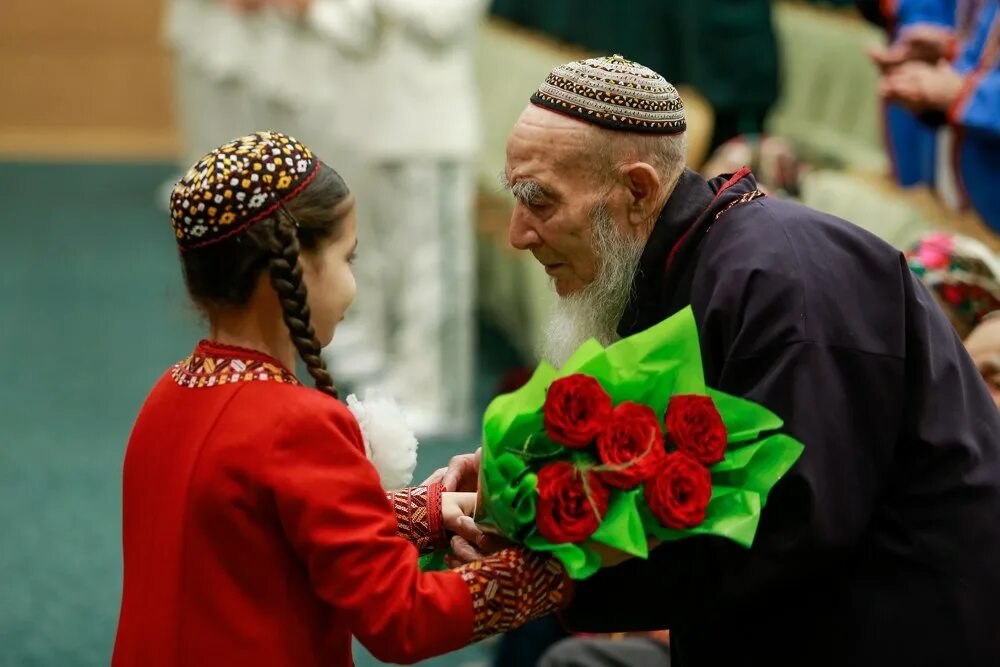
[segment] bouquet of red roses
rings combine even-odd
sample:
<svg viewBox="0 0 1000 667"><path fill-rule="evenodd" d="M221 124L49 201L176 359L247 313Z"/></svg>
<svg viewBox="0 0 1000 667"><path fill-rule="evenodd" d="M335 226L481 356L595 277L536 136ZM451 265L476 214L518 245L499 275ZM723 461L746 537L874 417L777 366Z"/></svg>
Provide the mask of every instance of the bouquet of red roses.
<svg viewBox="0 0 1000 667"><path fill-rule="evenodd" d="M760 435L782 427L781 419L759 405L705 387L696 326L689 308L653 328L604 348L595 341L586 342L559 371L544 362L521 390L497 398L486 411L480 487L480 521L535 550L551 552L563 562L572 577L582 579L592 575L601 564L593 543L599 543L645 559L650 539L673 540L696 534L715 534L749 547L769 491L802 453L802 445L784 434Z"/></svg>

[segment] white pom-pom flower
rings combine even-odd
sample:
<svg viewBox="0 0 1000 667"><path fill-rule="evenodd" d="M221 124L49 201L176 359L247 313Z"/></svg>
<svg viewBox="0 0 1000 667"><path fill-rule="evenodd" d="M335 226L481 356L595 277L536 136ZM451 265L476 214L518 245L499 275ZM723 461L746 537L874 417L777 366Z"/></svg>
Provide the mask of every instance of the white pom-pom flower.
<svg viewBox="0 0 1000 667"><path fill-rule="evenodd" d="M347 397L347 406L358 421L363 438L367 456L378 471L384 490L391 491L401 489L410 485L417 460L418 441L409 427L403 414L392 398L374 390L368 390L363 402L353 394Z"/></svg>

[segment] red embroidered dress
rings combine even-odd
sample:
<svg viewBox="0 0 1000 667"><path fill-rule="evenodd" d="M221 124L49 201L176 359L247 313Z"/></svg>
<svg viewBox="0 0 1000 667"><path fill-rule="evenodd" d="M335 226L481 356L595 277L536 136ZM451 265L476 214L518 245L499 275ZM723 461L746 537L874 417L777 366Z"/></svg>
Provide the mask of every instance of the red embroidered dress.
<svg viewBox="0 0 1000 667"><path fill-rule="evenodd" d="M570 589L562 569L552 561L510 549L454 571L422 574L417 565L418 551L444 544L439 487L410 489L386 496L374 469L366 459L358 424L343 404L303 385L276 361L259 353L202 342L190 358L174 367L153 389L136 422L125 457L123 492L124 585L120 619L112 664L116 667L198 665L351 666L351 635L355 635L380 660L409 663L449 651L561 607Z"/></svg>

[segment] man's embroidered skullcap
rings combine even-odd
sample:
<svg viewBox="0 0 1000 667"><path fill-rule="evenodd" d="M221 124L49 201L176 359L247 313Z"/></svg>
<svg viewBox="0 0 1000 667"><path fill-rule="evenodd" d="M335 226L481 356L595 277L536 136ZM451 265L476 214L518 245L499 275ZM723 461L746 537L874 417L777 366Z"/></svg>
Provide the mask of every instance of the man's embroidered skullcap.
<svg viewBox="0 0 1000 667"><path fill-rule="evenodd" d="M657 134L673 134L683 132L686 128L683 103L675 87L654 71L640 64L632 62L619 55L572 62L555 67L531 98L531 102L538 106L569 115L612 130Z"/></svg>

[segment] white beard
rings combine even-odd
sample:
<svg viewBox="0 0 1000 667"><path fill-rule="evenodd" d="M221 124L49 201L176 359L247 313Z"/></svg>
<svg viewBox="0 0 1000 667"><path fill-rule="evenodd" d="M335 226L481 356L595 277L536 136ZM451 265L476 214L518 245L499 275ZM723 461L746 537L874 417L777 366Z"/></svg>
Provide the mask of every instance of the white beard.
<svg viewBox="0 0 1000 667"><path fill-rule="evenodd" d="M605 347L618 340L617 326L631 295L633 282L645 244L644 240L630 237L622 233L603 204L592 211L594 248L600 266L594 280L581 290L558 299L546 327L540 351L542 358L557 366L562 366L582 343L593 337Z"/></svg>

